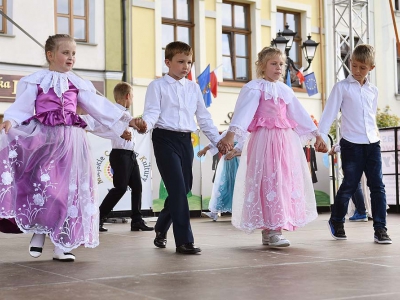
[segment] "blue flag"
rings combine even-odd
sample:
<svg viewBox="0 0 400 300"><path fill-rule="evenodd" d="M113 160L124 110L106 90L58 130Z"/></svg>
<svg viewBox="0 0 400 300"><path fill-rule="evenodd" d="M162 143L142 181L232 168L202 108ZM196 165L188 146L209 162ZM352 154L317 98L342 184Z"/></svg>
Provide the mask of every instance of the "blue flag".
<svg viewBox="0 0 400 300"><path fill-rule="evenodd" d="M304 76L305 80L304 82L307 92L309 96L312 96L318 93L317 83L316 80L314 72L311 73Z"/></svg>
<svg viewBox="0 0 400 300"><path fill-rule="evenodd" d="M211 97L210 86L210 65L208 65L204 71L197 77L198 83L200 87L206 107L208 107L210 106L212 101Z"/></svg>
<svg viewBox="0 0 400 300"><path fill-rule="evenodd" d="M288 67L286 81L287 86L291 87L291 79L290 74L290 70Z"/></svg>

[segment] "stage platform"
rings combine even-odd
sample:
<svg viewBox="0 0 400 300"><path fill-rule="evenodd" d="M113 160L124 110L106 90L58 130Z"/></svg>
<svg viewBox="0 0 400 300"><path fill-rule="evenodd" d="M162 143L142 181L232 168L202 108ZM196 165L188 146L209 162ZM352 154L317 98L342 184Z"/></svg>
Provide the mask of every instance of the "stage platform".
<svg viewBox="0 0 400 300"><path fill-rule="evenodd" d="M192 225L196 244L204 251L199 255L176 255L173 234L169 231L167 249L159 249L153 246L154 232L130 232L129 223L105 224L109 231L100 235L100 246L94 249L80 248L72 252L78 257L74 263L63 263L52 260L52 244L47 237L43 255L37 259L31 258L27 252L31 235L12 235L0 234L0 300L34 299L47 300L82 299L88 300L151 299L227 300L286 299L328 300L361 299L400 299L400 214L388 214L388 232L393 241L393 245L378 245L373 242L372 221L357 223L345 222L347 241L336 241L331 238L326 224L330 213L321 213L317 219L304 228L284 234L293 244L287 248L272 248L262 245L260 230L249 235L233 228L227 215L215 222L207 218L193 218ZM154 226L154 218L147 223Z"/></svg>

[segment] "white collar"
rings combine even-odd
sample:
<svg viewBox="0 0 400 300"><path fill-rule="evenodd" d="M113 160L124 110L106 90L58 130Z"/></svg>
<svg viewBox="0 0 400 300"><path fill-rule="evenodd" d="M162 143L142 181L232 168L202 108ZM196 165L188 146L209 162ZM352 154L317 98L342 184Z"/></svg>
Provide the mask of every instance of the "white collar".
<svg viewBox="0 0 400 300"><path fill-rule="evenodd" d="M54 71L46 70L41 70L25 77L21 79L29 83L38 84L42 88L44 93L48 93L51 87L59 98L69 89L68 81L70 81L76 88L80 90L84 90L93 91L89 84L83 79L71 72L62 73Z"/></svg>
<svg viewBox="0 0 400 300"><path fill-rule="evenodd" d="M276 105L278 103L278 99L281 99L287 104L291 102L294 95L293 90L281 81L271 82L264 79L257 79L253 80L246 84L247 87L251 89L259 90L264 92L264 100L268 100L272 99Z"/></svg>

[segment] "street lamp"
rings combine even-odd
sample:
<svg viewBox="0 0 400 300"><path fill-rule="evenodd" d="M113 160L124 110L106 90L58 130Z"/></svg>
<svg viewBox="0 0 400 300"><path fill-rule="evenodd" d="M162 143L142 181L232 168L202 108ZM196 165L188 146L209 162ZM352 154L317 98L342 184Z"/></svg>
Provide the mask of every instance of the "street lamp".
<svg viewBox="0 0 400 300"><path fill-rule="evenodd" d="M289 56L289 52L292 46L294 38L297 34L297 32L295 32L290 29L288 24L286 24L285 29L281 32L279 31L276 38L271 41L271 46L274 46L279 49L282 53L286 53L287 61L288 61L287 65L286 76L290 65L292 66L294 70L299 71L299 70L294 64L293 60ZM311 35L308 35L308 40L304 42L301 47L303 51L304 56L308 63L308 65L303 71L303 72L308 70L315 55L316 49L319 44L312 40L311 39Z"/></svg>

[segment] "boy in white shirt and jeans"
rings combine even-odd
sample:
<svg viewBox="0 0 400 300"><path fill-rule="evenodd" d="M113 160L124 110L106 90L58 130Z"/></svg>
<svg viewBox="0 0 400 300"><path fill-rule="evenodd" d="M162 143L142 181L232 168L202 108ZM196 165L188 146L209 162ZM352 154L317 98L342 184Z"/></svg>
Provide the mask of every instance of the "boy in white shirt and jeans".
<svg viewBox="0 0 400 300"><path fill-rule="evenodd" d="M387 233L386 222L386 201L385 186L382 180L382 166L379 133L376 123L376 118L378 95L378 89L370 83L367 77L369 72L375 68L375 52L373 46L363 44L357 46L352 53L350 64L352 74L345 79L335 84L323 112L319 125L319 129L322 134L328 134L331 125L340 110L342 114L341 121L342 137L340 141L342 165L344 178L335 198L330 219L328 223L331 235L334 239L341 240L347 239L344 229L344 223L350 197L354 194L360 181L363 171L366 176L371 194L371 205L373 218L374 236L374 242L381 244L392 244L391 240Z"/></svg>

